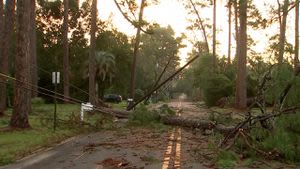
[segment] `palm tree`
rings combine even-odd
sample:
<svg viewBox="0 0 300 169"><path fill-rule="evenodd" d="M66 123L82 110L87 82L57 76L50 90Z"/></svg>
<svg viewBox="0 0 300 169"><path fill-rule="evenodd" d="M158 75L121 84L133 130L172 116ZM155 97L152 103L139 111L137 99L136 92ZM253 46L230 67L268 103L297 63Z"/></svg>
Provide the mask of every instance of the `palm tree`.
<svg viewBox="0 0 300 169"><path fill-rule="evenodd" d="M116 65L115 56L112 54L108 52L102 51L97 51L95 54L95 64L94 62L95 69L95 73L94 77L96 85L95 86L96 96L94 97L98 98L98 93L101 98L104 94L104 91L106 83L112 83L112 79L115 77Z"/></svg>
<svg viewBox="0 0 300 169"><path fill-rule="evenodd" d="M11 117L10 126L18 128L26 128L30 127L28 119L28 116L31 104L30 99L30 94L29 90L23 90L26 89L26 84L28 84L30 79L30 52L29 47L30 39L29 35L30 35L30 20L30 1L24 1L18 0L17 3L17 30L16 39L17 37L16 46L15 71L16 82L14 88L14 106L13 113Z"/></svg>
<svg viewBox="0 0 300 169"><path fill-rule="evenodd" d="M115 56L112 54L108 52L100 51L101 52L96 52L95 59L96 62L94 63L96 64L95 67L96 78L98 78L102 81L104 81L108 79L111 84L113 78L115 74Z"/></svg>
<svg viewBox="0 0 300 169"><path fill-rule="evenodd" d="M14 29L15 13L15 0L6 0L5 7L4 27L3 34L3 40L0 45L2 47L1 54L2 57L0 61L0 72L6 74L8 74L9 70L7 69L9 69L8 64L9 66L9 52L12 42L12 34ZM7 89L5 84L6 80L5 78L0 78L0 88L0 116L6 109Z"/></svg>
<svg viewBox="0 0 300 169"><path fill-rule="evenodd" d="M247 0L240 0L239 3L239 11L240 25L239 38L238 53L238 62L236 86L236 107L240 109L245 109L247 106L247 94L246 73L246 68L247 48Z"/></svg>
<svg viewBox="0 0 300 169"><path fill-rule="evenodd" d="M89 102L93 104L95 104L96 103L95 96L96 83L95 82L95 70L94 66L95 58L95 44L96 38L95 36L97 27L96 23L97 13L97 0L93 0L92 2L91 21L90 41L89 62Z"/></svg>
<svg viewBox="0 0 300 169"><path fill-rule="evenodd" d="M69 77L70 74L69 69L69 53L68 36L68 18L69 4L69 0L65 0L63 1L64 5L64 13L63 30L63 40L64 52L63 63L64 67L63 72L64 84L63 82L64 88L64 93L65 99L67 102L67 98L69 98L69 87L70 89L69 80L70 82Z"/></svg>

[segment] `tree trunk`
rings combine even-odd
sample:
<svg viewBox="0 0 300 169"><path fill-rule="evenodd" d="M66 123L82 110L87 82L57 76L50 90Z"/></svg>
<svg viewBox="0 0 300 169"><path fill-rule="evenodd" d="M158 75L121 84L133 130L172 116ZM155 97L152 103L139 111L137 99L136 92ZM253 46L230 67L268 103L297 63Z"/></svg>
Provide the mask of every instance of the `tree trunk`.
<svg viewBox="0 0 300 169"><path fill-rule="evenodd" d="M282 9L282 18L280 24L280 33L279 46L279 50L278 63L281 64L283 63L283 59L285 47L286 34L285 36L286 30L286 25L288 12L289 0L284 0L284 3Z"/></svg>
<svg viewBox="0 0 300 169"><path fill-rule="evenodd" d="M247 94L246 73L246 68L247 48L247 0L240 0L239 3L240 26L239 38L238 55L238 62L236 88L236 107L239 109L245 109L247 106Z"/></svg>
<svg viewBox="0 0 300 169"><path fill-rule="evenodd" d="M69 75L70 77L69 60L69 53L68 36L68 18L69 4L69 0L65 0L63 1L64 5L64 13L63 30L63 45L64 51L63 66L64 64L63 73L63 82L64 90L65 102L68 102L69 95L70 95L69 91L70 85L69 86L70 82Z"/></svg>
<svg viewBox="0 0 300 169"><path fill-rule="evenodd" d="M198 11L196 8L196 7L193 1L191 0L190 0L190 4L191 3L196 14L198 18L200 26L201 31L202 30L205 42L206 48L206 52L209 53L210 51L209 52L209 47L208 40L205 27Z"/></svg>
<svg viewBox="0 0 300 169"><path fill-rule="evenodd" d="M231 18L232 12L231 8L232 4L231 0L229 0L228 5L228 50L227 63L230 64L231 62Z"/></svg>
<svg viewBox="0 0 300 169"><path fill-rule="evenodd" d="M95 44L96 38L95 36L97 27L96 23L97 13L97 0L93 0L92 2L91 21L91 26L90 39L90 43L89 62L89 102L94 105L96 104L96 98L95 96L96 92L95 71Z"/></svg>
<svg viewBox="0 0 300 169"><path fill-rule="evenodd" d="M296 71L299 67L299 0L296 0L295 13L295 49L294 64L294 68Z"/></svg>
<svg viewBox="0 0 300 169"><path fill-rule="evenodd" d="M215 71L216 65L216 0L213 0L213 68Z"/></svg>
<svg viewBox="0 0 300 169"><path fill-rule="evenodd" d="M28 117L30 106L30 94L29 90L24 90L24 86L29 83L30 77L30 62L31 64L30 57L30 36L29 38L30 32L30 17L30 1L24 1L19 0L17 3L17 32L16 36L17 40L16 47L15 70L15 75L16 79L14 89L14 106L13 113L11 117L10 126L18 128L26 128L30 127Z"/></svg>
<svg viewBox="0 0 300 169"><path fill-rule="evenodd" d="M0 0L0 62L2 62L3 55L2 57L3 46L2 46L4 39L3 33L4 29L4 13L3 4L4 6L3 0ZM4 83L0 83L0 98L2 95L2 88L6 86L5 85ZM4 110L0 111L0 117L3 116L4 116ZM1 76L0 77L0 82L4 82L2 81L6 79L5 78ZM1 103L3 100L4 99L0 99ZM5 96L4 96L5 98L7 97Z"/></svg>
<svg viewBox="0 0 300 169"><path fill-rule="evenodd" d="M32 87L31 97L37 97L38 95L38 93L34 91L38 91L38 77L37 64L37 60L36 41L36 4L36 0L31 0L31 4L30 23L31 23L30 30L30 47L31 65L31 82L33 86Z"/></svg>
<svg viewBox="0 0 300 169"><path fill-rule="evenodd" d="M134 48L133 57L133 61L131 71L131 77L130 92L130 96L133 100L134 99L135 91L136 72L136 62L139 48L140 40L141 24L143 17L143 13L145 5L145 0L142 0L139 14L139 26L137 28L135 43Z"/></svg>
<svg viewBox="0 0 300 169"><path fill-rule="evenodd" d="M238 53L239 37L239 32L238 23L239 25L238 20L238 7L237 0L234 0L234 11L235 19L234 17L235 21L235 28L236 48L235 58L237 59L238 57Z"/></svg>
<svg viewBox="0 0 300 169"><path fill-rule="evenodd" d="M1 54L0 67L0 72L4 74L8 74L9 70L9 52L12 42L12 34L14 29L15 13L15 0L6 0L5 7L4 27L3 35L3 39L4 39L0 45L2 46ZM6 109L7 93L7 86L5 83L7 79L2 77L0 77L0 115L3 114Z"/></svg>

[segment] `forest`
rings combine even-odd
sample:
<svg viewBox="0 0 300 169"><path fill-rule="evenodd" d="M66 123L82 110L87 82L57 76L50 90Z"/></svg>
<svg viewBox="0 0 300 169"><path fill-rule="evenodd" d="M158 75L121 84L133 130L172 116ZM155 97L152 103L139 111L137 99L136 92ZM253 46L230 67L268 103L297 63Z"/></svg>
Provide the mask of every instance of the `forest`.
<svg viewBox="0 0 300 169"><path fill-rule="evenodd" d="M84 143L79 145L80 151L61 148L59 156L65 159L63 152L69 155L79 153L75 159L86 160L84 164L75 163L77 168L203 168L298 168L300 163L300 76L299 49L299 0L112 0L103 1L94 0L0 0L0 164L9 169L23 164L22 158L32 154L40 148L53 147L58 143L75 136ZM36 162L24 168L54 167L63 168L67 166L67 159L61 162L50 156L47 160ZM112 155L117 152L137 155L119 158ZM150 18L154 16L161 19L168 18L163 22ZM104 11L109 11L109 16L104 19ZM93 108L85 112L85 104ZM101 156L96 163L94 154ZM141 149L147 149L147 154L143 155ZM178 31L180 27L184 27L184 31ZM179 15L186 19L182 22ZM190 160L185 162L184 157Z"/></svg>

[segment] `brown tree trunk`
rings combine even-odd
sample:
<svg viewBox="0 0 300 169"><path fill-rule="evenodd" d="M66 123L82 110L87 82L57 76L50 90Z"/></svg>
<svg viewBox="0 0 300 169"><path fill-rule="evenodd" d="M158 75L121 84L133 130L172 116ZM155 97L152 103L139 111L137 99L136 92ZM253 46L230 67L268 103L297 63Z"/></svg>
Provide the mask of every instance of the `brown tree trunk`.
<svg viewBox="0 0 300 169"><path fill-rule="evenodd" d="M143 17L143 13L145 5L145 0L142 0L139 14L139 27L138 25L137 30L135 42L133 56L133 61L131 71L131 77L130 92L130 96L133 100L134 99L135 91L136 72L136 62L139 48L140 40L141 24Z"/></svg>
<svg viewBox="0 0 300 169"><path fill-rule="evenodd" d="M280 33L279 46L279 50L278 63L281 64L283 63L284 50L285 46L286 34L285 36L286 32L286 25L288 12L289 0L284 0L284 3L282 7L282 15L280 25ZM279 7L280 9L280 6ZM280 14L279 15L280 17Z"/></svg>
<svg viewBox="0 0 300 169"><path fill-rule="evenodd" d="M16 47L15 70L15 75L16 79L14 89L14 106L13 113L11 117L10 126L18 128L26 128L30 127L28 117L30 106L30 90L24 90L24 86L29 83L30 77L30 62L31 64L30 55L30 36L29 38L30 32L30 17L30 1L25 1L17 0L17 32L16 36L17 40Z"/></svg>
<svg viewBox="0 0 300 169"><path fill-rule="evenodd" d="M296 71L299 67L299 0L296 0L295 3L296 3L295 10L295 49L294 64L294 68Z"/></svg>
<svg viewBox="0 0 300 169"><path fill-rule="evenodd" d="M70 82L69 75L70 77L69 60L69 53L68 36L68 18L69 4L69 0L65 0L63 1L64 5L64 13L63 30L63 45L64 51L63 66L64 64L63 73L63 78L64 78L63 82L64 90L64 94L66 102L67 102L70 94L69 95Z"/></svg>
<svg viewBox="0 0 300 169"><path fill-rule="evenodd" d="M37 61L36 42L36 4L36 0L31 0L31 4L30 19L31 26L30 27L30 47L31 65L31 82L33 86L32 87L31 97L33 98L38 96L38 93L34 91L38 91L38 76L37 65Z"/></svg>
<svg viewBox="0 0 300 169"><path fill-rule="evenodd" d="M4 29L4 19L3 0L0 0L0 62L2 62L3 55L2 57L3 46L2 46L4 39L3 33ZM2 88L5 87L5 84L0 83L0 98L2 95ZM4 110L0 111L0 117L3 116L4 116ZM0 77L0 82L4 82L3 81L5 78L1 76ZM2 102L3 100L4 99L0 100Z"/></svg>
<svg viewBox="0 0 300 169"><path fill-rule="evenodd" d="M6 0L5 7L4 27L3 36L3 40L1 44L2 48L1 53L0 68L0 72L4 74L8 74L9 70L9 52L12 42L12 34L14 29L15 11L15 0ZM7 86L5 83L7 79L2 77L0 77L0 115L3 114L6 109L7 93Z"/></svg>
<svg viewBox="0 0 300 169"><path fill-rule="evenodd" d="M236 107L239 109L245 109L247 106L247 94L246 73L246 68L247 48L247 0L240 0L239 2L240 28L238 52L238 62L236 88Z"/></svg>
<svg viewBox="0 0 300 169"><path fill-rule="evenodd" d="M235 17L234 15L235 19L234 17L235 21L235 28L236 48L235 58L237 59L238 57L238 53L239 37L239 32L238 23L239 25L238 20L238 4L237 0L234 0L234 13Z"/></svg>
<svg viewBox="0 0 300 169"><path fill-rule="evenodd" d="M213 69L217 68L216 67L216 0L213 0Z"/></svg>
<svg viewBox="0 0 300 169"><path fill-rule="evenodd" d="M228 5L228 13L229 11L228 16L228 50L227 63L230 64L231 62L231 18L232 12L231 8L232 4L231 0L229 0Z"/></svg>
<svg viewBox="0 0 300 169"><path fill-rule="evenodd" d="M89 102L93 104L94 106L96 103L96 99L95 95L96 93L95 72L95 44L96 38L95 36L97 27L96 23L97 13L97 0L93 0L92 2L91 21L90 41L89 62Z"/></svg>

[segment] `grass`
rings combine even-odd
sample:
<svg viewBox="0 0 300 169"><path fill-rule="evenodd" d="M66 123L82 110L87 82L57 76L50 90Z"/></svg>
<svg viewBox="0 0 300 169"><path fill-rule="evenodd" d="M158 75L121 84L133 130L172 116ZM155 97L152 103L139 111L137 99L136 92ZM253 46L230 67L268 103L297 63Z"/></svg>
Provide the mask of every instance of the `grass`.
<svg viewBox="0 0 300 169"><path fill-rule="evenodd" d="M111 104L113 109L124 110L126 110L127 106L127 101L123 101L119 103L113 103Z"/></svg>
<svg viewBox="0 0 300 169"><path fill-rule="evenodd" d="M68 138L77 135L84 130L77 130L73 128L69 127L58 127L56 131L54 132L52 127L52 123L47 126L41 124L41 117L53 117L54 104L33 104L32 112L29 117L29 120L31 127L30 129L22 130L4 131L0 131L0 165L3 165L11 163L18 159L26 156L41 148L48 147L54 144L62 141ZM60 104L57 107L57 118L67 120L68 116L74 113L79 113L80 108L78 105ZM8 110L6 113L6 116L0 119L0 129L8 126L12 110Z"/></svg>

